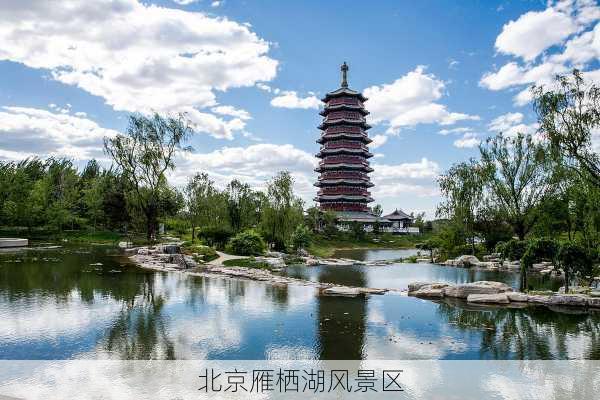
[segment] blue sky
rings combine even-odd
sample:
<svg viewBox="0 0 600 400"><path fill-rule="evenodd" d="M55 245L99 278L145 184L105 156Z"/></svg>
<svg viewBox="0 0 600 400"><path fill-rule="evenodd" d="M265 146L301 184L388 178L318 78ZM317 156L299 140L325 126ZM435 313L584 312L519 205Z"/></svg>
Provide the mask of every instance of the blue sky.
<svg viewBox="0 0 600 400"><path fill-rule="evenodd" d="M7 1L0 3L0 158L9 160L32 156L67 156L82 164L92 156L108 162L102 152L102 137L124 130L129 112L187 112L198 133L190 140L195 152L180 156L173 182L180 185L194 172L207 171L221 186L234 176L258 188L280 169L290 170L296 179L296 189L310 205L315 192L314 155L318 150L319 97L339 86L339 64L348 61L350 87L363 91L370 99L365 105L371 111L374 197L388 212L397 207L410 212L426 211L432 217L439 198L436 177L453 163L478 155L477 143L500 131L510 134L535 132L536 126L526 89L532 84L549 84L554 75L578 66L592 82L600 79L600 10L595 1L416 1L375 1L367 3L340 1L249 1L171 0L139 2L135 0L95 1Z"/></svg>

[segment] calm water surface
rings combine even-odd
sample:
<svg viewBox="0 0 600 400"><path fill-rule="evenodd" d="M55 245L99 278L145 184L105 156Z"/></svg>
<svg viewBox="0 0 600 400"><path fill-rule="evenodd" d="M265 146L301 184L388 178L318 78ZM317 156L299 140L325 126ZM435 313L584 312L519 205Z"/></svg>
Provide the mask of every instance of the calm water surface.
<svg viewBox="0 0 600 400"><path fill-rule="evenodd" d="M189 277L183 274L149 272L125 264L113 249L103 247L83 248L70 247L61 249L0 254L0 359L68 359L77 358L152 359L281 359L304 358L339 359L503 359L600 358L600 313L556 312L540 306L518 309L467 306L463 303L438 303L392 294L362 298L317 297L314 289L300 286L281 288L257 282L216 278ZM372 273L364 269L305 268L309 274L319 280L343 279L369 286L401 285L426 271L435 271L434 266L403 265L375 268ZM443 272L426 272L431 277L444 277ZM467 281L471 276L455 275L456 280Z"/></svg>

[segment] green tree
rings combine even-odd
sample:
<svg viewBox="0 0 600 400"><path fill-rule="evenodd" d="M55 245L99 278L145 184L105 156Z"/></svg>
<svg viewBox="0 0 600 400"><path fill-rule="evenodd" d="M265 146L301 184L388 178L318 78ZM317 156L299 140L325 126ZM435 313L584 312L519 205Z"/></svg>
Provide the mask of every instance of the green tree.
<svg viewBox="0 0 600 400"><path fill-rule="evenodd" d="M493 206L511 225L515 234L522 241L534 224L536 215L533 211L546 198L554 193L557 186L547 159L544 155L544 146L535 143L531 135L524 136L520 134L512 138L500 134L487 140L486 145L480 145L481 161L485 177L486 185L489 190L489 199Z"/></svg>
<svg viewBox="0 0 600 400"><path fill-rule="evenodd" d="M293 188L293 179L289 172L285 171L275 176L267 185L267 191L261 211L261 229L263 236L268 242L273 243L274 247L279 250L284 250L291 237L292 233L295 229L303 220L303 204L302 200L294 195Z"/></svg>
<svg viewBox="0 0 600 400"><path fill-rule="evenodd" d="M154 240L156 232L158 219L161 213L160 206L161 193L168 188L165 172L175 169L174 158L176 152L183 149L182 144L191 132L191 128L183 116L165 118L156 113L151 117L140 115L131 115L126 135L118 135L113 138L106 138L104 145L106 152L110 155L129 183L132 189L131 198L133 202L145 217L147 237L148 241Z"/></svg>
<svg viewBox="0 0 600 400"><path fill-rule="evenodd" d="M593 149L592 142L593 132L600 128L600 87L594 83L590 84L584 82L581 72L575 69L570 76L557 76L554 88L548 89L543 86L536 86L532 89L534 109L537 113L540 129L549 140L552 153L568 166L575 170L582 178L589 180L595 187L600 187L600 155Z"/></svg>
<svg viewBox="0 0 600 400"><path fill-rule="evenodd" d="M576 276L580 278L589 276L592 272L593 262L586 248L574 242L565 242L560 245L558 250L557 257L558 262L565 272L565 293L568 293L569 289L569 284L572 276Z"/></svg>
<svg viewBox="0 0 600 400"><path fill-rule="evenodd" d="M473 159L468 160L470 161L459 163L454 165L444 174L439 177L438 181L444 200L439 206L437 212L438 216L444 216L455 221L463 227L470 242L472 254L475 254L475 225L478 218L483 209L482 205L484 196L484 178L483 169L481 165Z"/></svg>
<svg viewBox="0 0 600 400"><path fill-rule="evenodd" d="M358 221L352 221L350 224L350 229L354 238L359 241L364 240L366 234L363 223L362 223Z"/></svg>
<svg viewBox="0 0 600 400"><path fill-rule="evenodd" d="M229 244L229 248L232 253L238 255L246 256L261 255L265 250L266 246L262 238L259 233L253 230L247 230L239 233L230 239Z"/></svg>
<svg viewBox="0 0 600 400"><path fill-rule="evenodd" d="M312 234L310 229L304 224L301 224L297 226L292 235L292 245L295 250L306 249L310 244L312 240Z"/></svg>

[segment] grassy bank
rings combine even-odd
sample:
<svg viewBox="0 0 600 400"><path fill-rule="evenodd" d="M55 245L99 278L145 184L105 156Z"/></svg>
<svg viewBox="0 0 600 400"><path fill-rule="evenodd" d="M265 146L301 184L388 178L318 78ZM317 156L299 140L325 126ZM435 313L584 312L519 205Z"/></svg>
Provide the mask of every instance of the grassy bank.
<svg viewBox="0 0 600 400"><path fill-rule="evenodd" d="M312 242L308 249L309 253L319 257L330 257L334 254L336 250L357 249L395 249L414 248L417 244L425 241L430 238L430 234L410 235L398 235L385 234L381 235L366 235L364 239L358 240L348 235L340 235L331 239L321 235L317 235Z"/></svg>

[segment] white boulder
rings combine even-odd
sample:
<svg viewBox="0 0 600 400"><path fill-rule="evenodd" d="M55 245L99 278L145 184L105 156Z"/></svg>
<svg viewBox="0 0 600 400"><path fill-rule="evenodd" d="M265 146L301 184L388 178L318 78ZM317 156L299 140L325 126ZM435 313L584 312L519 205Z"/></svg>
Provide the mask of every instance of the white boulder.
<svg viewBox="0 0 600 400"><path fill-rule="evenodd" d="M511 287L504 283L492 281L478 281L471 283L445 287L443 290L445 296L449 297L464 298L466 299L470 294L495 294L513 291Z"/></svg>
<svg viewBox="0 0 600 400"><path fill-rule="evenodd" d="M500 293L496 294L470 294L467 298L467 302L472 303L486 303L507 304L510 302L506 294L504 293Z"/></svg>

